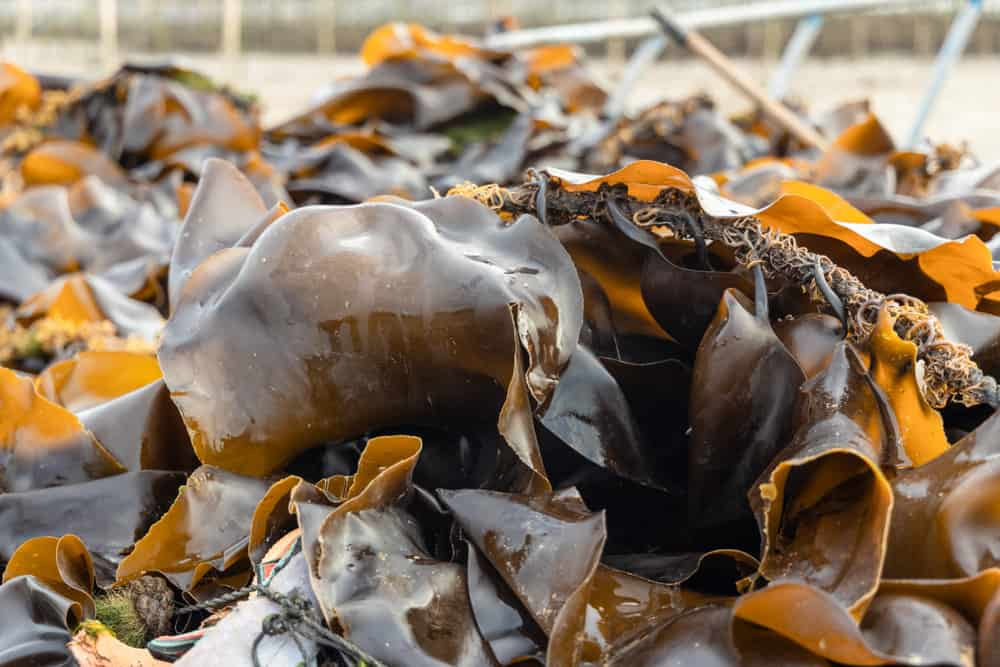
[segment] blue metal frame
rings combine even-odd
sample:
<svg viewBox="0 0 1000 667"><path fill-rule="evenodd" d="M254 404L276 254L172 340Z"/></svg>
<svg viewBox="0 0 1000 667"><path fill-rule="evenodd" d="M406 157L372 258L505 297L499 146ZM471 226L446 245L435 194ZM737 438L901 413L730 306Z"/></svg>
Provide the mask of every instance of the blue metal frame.
<svg viewBox="0 0 1000 667"><path fill-rule="evenodd" d="M636 48L623 70L619 82L606 101L603 111L604 115L609 118L617 118L624 115L627 95L631 92L636 81L644 69L656 61L665 49L668 43L668 38L662 34L657 34L643 40Z"/></svg>
<svg viewBox="0 0 1000 667"><path fill-rule="evenodd" d="M952 21L947 35L937 55L929 84L917 109L917 114L908 134L905 147L916 148L923 138L924 127L937 100L954 66L961 58L982 14L983 8L982 0L969 0ZM784 49L781 60L769 82L768 89L769 94L779 100L785 97L794 72L811 50L822 29L825 17L820 12L801 18ZM605 116L612 119L620 117L625 111L626 97L643 70L658 59L666 47L669 39L662 34L656 34L643 40L630 58L615 89L609 97L604 109Z"/></svg>
<svg viewBox="0 0 1000 667"><path fill-rule="evenodd" d="M923 138L924 127L934 105L942 90L953 67L961 57L982 13L982 0L970 0L956 16L938 53L929 85L918 108L916 117L908 135L906 146L911 149L917 147Z"/></svg>
<svg viewBox="0 0 1000 667"><path fill-rule="evenodd" d="M795 30L786 45L780 62L768 83L768 93L776 99L781 100L786 96L792 76L804 58L808 55L816 41L822 29L824 21L823 15L814 14L801 19L798 23Z"/></svg>

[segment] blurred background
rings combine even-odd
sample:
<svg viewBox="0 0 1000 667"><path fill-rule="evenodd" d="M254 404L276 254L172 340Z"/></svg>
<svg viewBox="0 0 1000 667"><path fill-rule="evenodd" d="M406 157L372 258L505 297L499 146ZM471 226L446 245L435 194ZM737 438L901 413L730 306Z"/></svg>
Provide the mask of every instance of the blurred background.
<svg viewBox="0 0 1000 667"><path fill-rule="evenodd" d="M95 78L108 73L121 61L176 59L245 91L259 95L267 123L280 121L303 107L324 84L364 69L356 54L369 31L389 21L417 22L438 31L480 36L502 17L515 17L522 28L643 16L655 3L648 0L479 0L452 2L441 0L27 0L0 0L0 35L4 57L36 72ZM818 111L848 100L865 98L898 140L912 123L916 107L930 80L934 60L954 18L969 0L889 2L873 10L828 16L807 58L788 81L788 94ZM1000 140L996 111L1000 104L1000 0L982 0L982 13L960 60L950 72L924 130L934 141L967 142L981 158L1000 158ZM745 109L748 104L705 66L671 45L653 66L645 69L628 94L628 107L636 108L662 98L677 98L696 92L708 92L727 113ZM799 20L793 17L703 29L702 33L737 63L741 70L766 84ZM627 61L641 40L612 38L584 43L592 69L611 87L618 80ZM678 13L761 3L726 0L674 0L661 4Z"/></svg>

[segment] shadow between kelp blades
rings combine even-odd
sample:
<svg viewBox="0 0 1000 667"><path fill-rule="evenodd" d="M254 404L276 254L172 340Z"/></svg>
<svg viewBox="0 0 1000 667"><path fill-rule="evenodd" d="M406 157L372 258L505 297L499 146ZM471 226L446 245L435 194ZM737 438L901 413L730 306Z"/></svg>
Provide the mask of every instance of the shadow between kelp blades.
<svg viewBox="0 0 1000 667"><path fill-rule="evenodd" d="M870 246L896 242L889 238L867 238L856 231L839 228L821 206L803 197L785 197L759 212L715 197L712 214L700 199L713 196L697 189L686 174L667 165L641 160L607 176L597 177L550 170L514 188L466 185L453 189L453 193L478 199L507 215L536 212L540 180L545 179L544 220L553 226L584 218L605 220L642 245L656 244L652 230L668 230L674 237L698 241L702 238L722 243L733 249L739 262L747 266L760 262L766 271L817 291L832 291L843 303L849 315L849 335L853 340L862 341L875 326L879 307L890 307L898 335L919 345L919 356L925 363L925 396L931 405L940 409L950 400L970 406L984 403L994 407L1000 405L1000 393L996 380L982 371L971 358L971 348L948 341L938 320L921 300L901 294L884 295L865 286L858 278L826 256L815 253L799 245L792 233L781 230L781 224L795 206L813 219L837 229L841 236L853 236ZM901 252L919 252L923 238L900 240L915 247Z"/></svg>

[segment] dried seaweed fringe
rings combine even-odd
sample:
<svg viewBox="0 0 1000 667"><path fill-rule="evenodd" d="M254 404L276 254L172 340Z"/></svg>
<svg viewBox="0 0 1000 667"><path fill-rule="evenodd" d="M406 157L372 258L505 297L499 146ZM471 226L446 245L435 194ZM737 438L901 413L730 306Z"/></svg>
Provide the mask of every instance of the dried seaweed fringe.
<svg viewBox="0 0 1000 667"><path fill-rule="evenodd" d="M120 351L151 353L155 351L155 344L137 336L119 336L113 322L106 320L95 322L75 322L52 317L43 317L25 326L15 320L12 309L6 306L0 306L0 367L12 365L23 359L39 356L49 358L64 356L69 350Z"/></svg>
<svg viewBox="0 0 1000 667"><path fill-rule="evenodd" d="M662 231L667 228L676 237L703 244L705 240L720 242L733 250L737 261L748 268L759 264L767 276L779 276L805 287L815 302L825 303L845 324L850 341L865 341L874 329L881 309L887 310L899 337L916 345L918 359L923 365L922 391L929 404L940 410L951 400L967 406L981 405L1000 406L997 381L982 371L972 359L972 348L946 339L941 324L923 301L905 294L886 295L866 287L858 278L826 257L800 246L794 236L764 227L757 217L719 218L704 211L694 193L666 187L652 203L629 197L625 184L603 185L595 192L568 192L556 179L537 174L524 184L507 189L494 184L478 186L469 183L457 186L447 193L473 198L499 212L534 214L545 223L559 226L584 217L621 225L630 223L641 229Z"/></svg>
<svg viewBox="0 0 1000 667"><path fill-rule="evenodd" d="M44 129L53 126L57 121L61 111L79 99L84 89L80 85L68 91L56 90L47 90L42 92L41 102L37 111L23 106L16 110L14 128L5 135L0 145L0 150L5 154L26 152L41 143L44 138Z"/></svg>

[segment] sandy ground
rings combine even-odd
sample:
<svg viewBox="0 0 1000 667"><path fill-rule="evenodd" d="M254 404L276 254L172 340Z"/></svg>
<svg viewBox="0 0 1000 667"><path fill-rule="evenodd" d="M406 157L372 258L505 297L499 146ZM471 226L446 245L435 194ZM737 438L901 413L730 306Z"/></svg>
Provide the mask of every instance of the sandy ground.
<svg viewBox="0 0 1000 667"><path fill-rule="evenodd" d="M883 56L862 60L839 59L807 61L797 71L790 91L820 111L841 102L866 97L872 101L874 109L899 142L906 137L931 73L931 60L906 56ZM364 66L354 57L323 57L260 53L250 54L237 61L228 61L212 54L181 55L180 60L220 80L229 81L238 88L257 92L265 104L265 122L278 122L304 107L319 88L338 77L362 72ZM960 142L966 140L981 159L1000 159L1000 57L967 57L955 68L928 121L924 134L936 141ZM746 101L698 61L664 61L648 69L636 87L630 103L636 108L666 97L678 97L698 91L709 92L725 112L742 110ZM39 71L97 77L108 69L99 64L92 45L38 44L17 47L8 43L1 49L3 56ZM765 83L775 63L745 60L738 62L741 69ZM615 82L621 66L598 59L591 64L604 82ZM129 56L149 60L140 53Z"/></svg>

